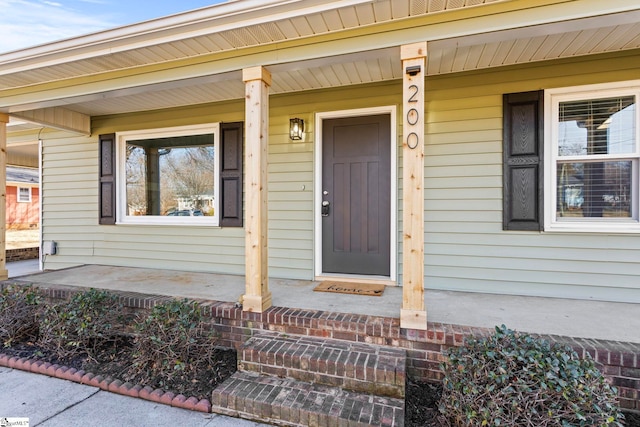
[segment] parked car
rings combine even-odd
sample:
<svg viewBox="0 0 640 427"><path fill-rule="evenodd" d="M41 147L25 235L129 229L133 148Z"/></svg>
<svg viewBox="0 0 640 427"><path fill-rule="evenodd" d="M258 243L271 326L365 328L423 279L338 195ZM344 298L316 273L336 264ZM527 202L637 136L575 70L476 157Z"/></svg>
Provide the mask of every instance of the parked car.
<svg viewBox="0 0 640 427"><path fill-rule="evenodd" d="M177 210L168 213L167 216L204 216L203 212L200 210Z"/></svg>

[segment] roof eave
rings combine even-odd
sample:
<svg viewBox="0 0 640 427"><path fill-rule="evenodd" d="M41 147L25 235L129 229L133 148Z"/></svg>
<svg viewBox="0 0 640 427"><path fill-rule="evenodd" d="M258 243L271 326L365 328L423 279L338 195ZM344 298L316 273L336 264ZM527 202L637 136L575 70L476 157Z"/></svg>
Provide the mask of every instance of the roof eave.
<svg viewBox="0 0 640 427"><path fill-rule="evenodd" d="M283 19L370 2L371 0L229 0L228 2L141 22L36 46L0 54L0 65L19 67L21 63L37 61L39 65L50 65L89 58L149 46L165 43L250 25L257 25Z"/></svg>

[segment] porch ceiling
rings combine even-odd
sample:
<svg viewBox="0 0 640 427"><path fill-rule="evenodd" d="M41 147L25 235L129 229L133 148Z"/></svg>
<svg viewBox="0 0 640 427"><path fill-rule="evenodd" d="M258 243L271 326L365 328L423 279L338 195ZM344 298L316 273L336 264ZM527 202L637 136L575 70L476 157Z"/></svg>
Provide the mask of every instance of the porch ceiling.
<svg viewBox="0 0 640 427"><path fill-rule="evenodd" d="M73 111L93 116L133 112L244 98L240 65L217 69L217 74L201 70L216 69L216 62L198 64L198 72L185 72L183 68L171 65L187 59L196 59L228 52L226 58L246 58L242 50L273 45L273 50L257 51L255 60L269 69L273 77L271 94L278 94L400 79L402 75L399 47L390 39L384 48L334 38L317 42L319 37L359 27L366 27L423 16L471 7L483 8L488 3L508 3L508 0L339 0L331 1L301 0L297 2L305 6L287 12L285 0L234 2L84 37L82 49L76 39L58 43L60 50L44 46L0 56L0 92L17 90L35 85L50 84L135 69L152 65L168 72L149 84L128 84L118 88L102 86L68 97L51 96L47 99L0 105L0 111L13 112L61 106ZM427 35L428 51L427 76L640 48L640 6L619 11L553 22L553 18L531 17L519 25L495 27L486 32L465 29L441 34L440 38ZM282 42L308 40L329 45L320 55L297 50L296 56L279 48ZM414 30L410 37L421 37ZM242 3L248 11L238 10ZM268 21L261 17L270 13Z"/></svg>

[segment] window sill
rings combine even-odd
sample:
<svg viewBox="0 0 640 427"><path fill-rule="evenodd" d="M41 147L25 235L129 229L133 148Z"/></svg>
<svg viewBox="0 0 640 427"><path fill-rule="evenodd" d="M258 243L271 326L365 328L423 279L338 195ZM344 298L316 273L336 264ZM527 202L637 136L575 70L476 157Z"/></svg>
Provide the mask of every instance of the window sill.
<svg viewBox="0 0 640 427"><path fill-rule="evenodd" d="M628 221L630 222L611 223L603 224L605 223L583 222L564 223L556 222L545 226L544 231L552 233L587 233L610 234L640 234L640 224L636 221Z"/></svg>
<svg viewBox="0 0 640 427"><path fill-rule="evenodd" d="M148 226L185 226L190 227L194 226L203 227L219 227L218 219L193 217L177 218L146 218L138 217L141 219L137 219L128 218L124 220L117 221L115 225L125 225Z"/></svg>

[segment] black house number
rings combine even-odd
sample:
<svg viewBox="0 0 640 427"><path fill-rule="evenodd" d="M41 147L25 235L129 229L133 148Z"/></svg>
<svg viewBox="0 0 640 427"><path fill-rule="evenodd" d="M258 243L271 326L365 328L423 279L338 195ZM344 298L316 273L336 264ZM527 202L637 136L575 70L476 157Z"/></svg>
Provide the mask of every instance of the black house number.
<svg viewBox="0 0 640 427"><path fill-rule="evenodd" d="M413 126L417 124L419 120L419 113L416 108L412 108L407 111L406 121L408 125ZM419 136L414 132L412 132L407 135L407 141L406 139L407 146L411 149L416 149L419 143ZM417 85L410 85L408 89L410 93L408 103L415 103L419 102L417 98L419 93L419 89Z"/></svg>

